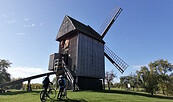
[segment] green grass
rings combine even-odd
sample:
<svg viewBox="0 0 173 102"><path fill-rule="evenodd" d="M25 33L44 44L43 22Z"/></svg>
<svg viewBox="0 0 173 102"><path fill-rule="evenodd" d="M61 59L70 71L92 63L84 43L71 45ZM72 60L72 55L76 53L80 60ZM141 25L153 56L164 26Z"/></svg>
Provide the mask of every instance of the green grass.
<svg viewBox="0 0 173 102"><path fill-rule="evenodd" d="M68 99L62 100L62 101L55 99L54 102L173 102L173 97L159 96L152 96L146 93L141 93L131 91L127 91L114 89L115 90L107 91L109 90L99 91L80 91L76 92L68 91ZM39 94L40 90L36 90L31 92L21 91L12 90L11 92L3 93L0 94L0 102L40 102L39 98ZM48 102L50 102L49 100Z"/></svg>

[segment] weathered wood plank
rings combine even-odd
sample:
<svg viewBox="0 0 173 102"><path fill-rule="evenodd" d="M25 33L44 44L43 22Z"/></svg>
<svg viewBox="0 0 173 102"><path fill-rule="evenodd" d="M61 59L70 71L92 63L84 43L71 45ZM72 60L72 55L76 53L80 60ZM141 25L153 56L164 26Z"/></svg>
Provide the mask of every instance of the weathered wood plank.
<svg viewBox="0 0 173 102"><path fill-rule="evenodd" d="M78 56L78 60L77 63L78 61L77 68L78 66L78 71L77 75L80 76L94 77L99 78L104 78L105 73L104 70L105 72L104 63L104 45L98 41L81 33L79 33L78 40L78 54L77 58Z"/></svg>

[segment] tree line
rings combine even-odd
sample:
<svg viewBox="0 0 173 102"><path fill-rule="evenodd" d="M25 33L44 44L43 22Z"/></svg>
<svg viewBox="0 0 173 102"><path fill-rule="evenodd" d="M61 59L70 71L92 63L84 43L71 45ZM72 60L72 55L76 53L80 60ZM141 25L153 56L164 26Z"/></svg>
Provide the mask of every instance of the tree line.
<svg viewBox="0 0 173 102"><path fill-rule="evenodd" d="M129 89L128 84L129 84L131 89L134 90L135 88L138 92L140 88L144 90L141 90L150 93L152 95L159 93L161 93L165 95L173 95L173 72L172 74L173 68L173 64L172 64L166 60L160 59L149 63L148 66L142 66L139 71L138 69L135 74L127 75L129 76L124 76L120 77L120 83L116 83L111 85L118 88L122 88Z"/></svg>
<svg viewBox="0 0 173 102"><path fill-rule="evenodd" d="M21 78L12 78L10 74L11 73L8 73L7 69L9 68L12 63L11 64L8 60L2 59L0 59L0 84L6 83L7 82L14 81L19 79ZM14 85L11 85L4 88L6 89L21 89L23 87L23 83L22 82Z"/></svg>
<svg viewBox="0 0 173 102"><path fill-rule="evenodd" d="M12 78L10 74L11 73L8 73L7 69L9 68L12 63L11 64L8 60L2 59L0 59L0 84L2 84L8 82L18 80L22 78ZM8 86L5 87L5 89L21 89L26 90L27 88L27 84L23 84L22 82L20 83ZM34 84L32 84L31 87L33 89L42 89L43 85L42 87L42 84L36 83Z"/></svg>
<svg viewBox="0 0 173 102"><path fill-rule="evenodd" d="M140 89L144 89L141 91L144 91L149 93L152 95L159 93L157 92L162 92L162 94L167 95L173 95L173 72L172 74L173 68L173 64L172 64L166 60L160 59L149 63L148 66L143 66L138 70L137 70L135 74L127 75L129 76L124 76L120 77L120 83L114 83L113 85L113 80L116 76L116 75L113 71L107 72L105 74L105 81L107 82L107 86L109 90L111 86L119 88L124 88L128 90L130 85L130 89L136 89L137 91ZM11 64L8 60L0 59L0 84L1 84L19 79L20 78L11 78L10 74L7 71ZM14 89L18 89L25 88L26 86L26 84L23 85L23 83L17 83L19 84L9 86L6 88ZM31 86L33 86L33 89L38 89L42 88L41 84L35 84Z"/></svg>

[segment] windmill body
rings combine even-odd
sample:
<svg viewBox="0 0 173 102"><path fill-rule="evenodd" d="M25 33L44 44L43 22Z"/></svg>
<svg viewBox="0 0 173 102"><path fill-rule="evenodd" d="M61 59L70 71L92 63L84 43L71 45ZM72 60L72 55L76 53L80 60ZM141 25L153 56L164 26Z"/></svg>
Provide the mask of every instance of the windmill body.
<svg viewBox="0 0 173 102"><path fill-rule="evenodd" d="M125 62L121 59L112 51L106 46L104 41L103 40L104 37L110 28L121 12L122 10L120 7L117 12L114 10L110 18L111 19L105 20L107 21L105 25L104 24L102 28L100 34L98 33L89 26L86 25L74 19L69 16L65 16L58 33L55 41L59 41L59 52L51 55L50 58L49 66L49 70L58 72L57 69L60 69L59 65L61 66L60 62L63 63L59 60L63 58L65 65L65 66L68 71L66 71L66 75L70 81L66 82L68 83L68 87L71 89L75 87L75 85L80 89L90 90L94 90L103 89L105 85L105 80L104 82L105 76L105 56L122 74L124 71L128 66Z"/></svg>
<svg viewBox="0 0 173 102"><path fill-rule="evenodd" d="M82 89L102 89L103 79L104 81L105 75L104 55L104 46L105 42L102 39L100 35L89 26L87 26L68 16L65 16L65 17L62 23L56 38L57 41L59 41L59 54L67 55L68 59L68 61L66 63L73 76L76 77L76 84L77 82L79 88ZM51 65L49 69L53 69L51 67Z"/></svg>

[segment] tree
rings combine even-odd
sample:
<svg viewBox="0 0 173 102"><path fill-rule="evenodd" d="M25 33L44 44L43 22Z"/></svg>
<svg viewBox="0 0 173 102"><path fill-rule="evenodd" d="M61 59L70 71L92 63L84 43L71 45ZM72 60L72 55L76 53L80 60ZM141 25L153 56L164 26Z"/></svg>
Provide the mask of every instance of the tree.
<svg viewBox="0 0 173 102"><path fill-rule="evenodd" d="M156 61L155 60L152 64L154 68L155 67L157 72L161 75L165 75L169 72L172 72L173 70L173 65L166 60L161 59Z"/></svg>
<svg viewBox="0 0 173 102"><path fill-rule="evenodd" d="M156 70L159 75L158 81L159 83L159 85L164 95L167 93L165 93L166 89L168 91L170 91L170 88L167 86L170 86L171 80L170 79L170 75L169 77L168 72L172 72L173 70L173 65L166 60L161 59L156 61L155 61L152 63L151 63L153 67L155 67Z"/></svg>
<svg viewBox="0 0 173 102"><path fill-rule="evenodd" d="M141 67L140 71L137 71L138 77L139 80L140 78L141 85L147 92L151 93L152 96L158 89L158 74L157 74L155 69L152 65L152 61L149 65L149 68L148 68L145 66Z"/></svg>
<svg viewBox="0 0 173 102"><path fill-rule="evenodd" d="M113 70L109 72L107 70L105 74L105 79L107 83L109 91L110 89L110 85L113 84L113 80L116 76L116 75Z"/></svg>
<svg viewBox="0 0 173 102"><path fill-rule="evenodd" d="M18 89L19 90L23 88L23 82L19 82L19 83L11 85L10 86L9 88L12 89ZM17 81L15 80L23 79L19 77L20 78L12 78L11 81Z"/></svg>
<svg viewBox="0 0 173 102"><path fill-rule="evenodd" d="M121 76L120 78L120 82L122 86L120 87L127 89L125 90L130 90L132 81L132 76L130 75L126 76Z"/></svg>
<svg viewBox="0 0 173 102"><path fill-rule="evenodd" d="M123 87L127 89L128 90L131 88L133 88L134 91L134 88L138 88L138 84L137 77L135 74L131 74L127 76L124 76L120 77L120 82L122 86ZM127 85L130 84L130 86Z"/></svg>
<svg viewBox="0 0 173 102"><path fill-rule="evenodd" d="M7 70L10 66L11 64L8 60L0 59L0 84L7 82L11 80L10 75L7 71Z"/></svg>
<svg viewBox="0 0 173 102"><path fill-rule="evenodd" d="M138 85L137 76L134 74L130 74L129 77L130 79L129 80L130 84L134 91L134 88L137 88L138 90Z"/></svg>
<svg viewBox="0 0 173 102"><path fill-rule="evenodd" d="M140 71L137 71L138 77L137 77L139 81L140 82L142 87L146 89L146 91L150 92L153 95L154 92L159 90L160 89L161 89L164 95L173 94L173 82L172 78L173 74L172 73L169 75L170 71L171 73L173 70L173 65L166 60L160 59L161 60L157 60L153 62L149 63L149 68L145 67L147 66L141 67Z"/></svg>

